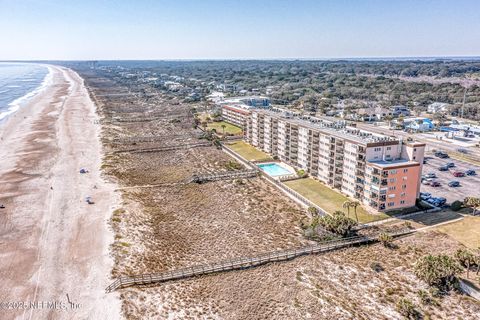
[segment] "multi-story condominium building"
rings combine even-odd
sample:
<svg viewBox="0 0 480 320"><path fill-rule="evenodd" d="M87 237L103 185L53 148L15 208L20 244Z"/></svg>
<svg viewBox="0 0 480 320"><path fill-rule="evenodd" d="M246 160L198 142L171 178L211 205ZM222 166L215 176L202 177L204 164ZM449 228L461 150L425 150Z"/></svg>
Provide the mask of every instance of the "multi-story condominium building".
<svg viewBox="0 0 480 320"><path fill-rule="evenodd" d="M419 194L425 144L403 141L393 137L373 133L348 126L342 121L335 122L311 117L302 117L277 110L252 109L246 125L245 139L253 145L289 164L307 171L312 176L377 210L389 210L414 206Z"/></svg>
<svg viewBox="0 0 480 320"><path fill-rule="evenodd" d="M246 122L250 115L250 110L253 108L264 108L269 106L270 102L269 98L263 97L252 96L250 97L234 97L223 100L217 103L222 106L222 117L224 121L231 123L245 129Z"/></svg>
<svg viewBox="0 0 480 320"><path fill-rule="evenodd" d="M227 105L222 105L222 116L223 120L230 123L245 129L247 119L250 117L250 111L251 107L243 105L237 104L231 104Z"/></svg>

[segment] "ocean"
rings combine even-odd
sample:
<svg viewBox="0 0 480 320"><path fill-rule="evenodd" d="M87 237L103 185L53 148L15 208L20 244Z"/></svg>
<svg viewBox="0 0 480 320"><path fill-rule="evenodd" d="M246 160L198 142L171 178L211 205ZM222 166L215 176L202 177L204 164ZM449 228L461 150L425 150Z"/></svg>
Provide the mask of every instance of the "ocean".
<svg viewBox="0 0 480 320"><path fill-rule="evenodd" d="M0 63L0 125L5 118L15 112L26 102L37 93L41 91L47 84L49 80L49 69L45 66L36 64L22 63Z"/></svg>

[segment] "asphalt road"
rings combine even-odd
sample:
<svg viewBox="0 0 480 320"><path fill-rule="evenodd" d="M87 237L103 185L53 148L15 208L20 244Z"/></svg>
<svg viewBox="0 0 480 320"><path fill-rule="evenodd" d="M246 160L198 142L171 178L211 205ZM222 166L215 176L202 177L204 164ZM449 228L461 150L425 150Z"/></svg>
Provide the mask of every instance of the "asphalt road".
<svg viewBox="0 0 480 320"><path fill-rule="evenodd" d="M450 203L456 200L462 200L468 196L480 197L480 167L461 161L449 158L445 159L440 159L433 156L428 156L427 163L423 167L423 174L434 173L436 174L437 178L432 180L442 183L440 187L432 187L428 185L421 185L421 192L426 192L430 193L435 197L443 197L447 199L447 203ZM451 173L455 171L461 171L465 172L468 169L474 169L478 174L474 176L454 177ZM456 166L449 171L438 171L439 167L446 164L448 162L453 162ZM459 181L461 185L458 187L449 187L447 183L454 180Z"/></svg>

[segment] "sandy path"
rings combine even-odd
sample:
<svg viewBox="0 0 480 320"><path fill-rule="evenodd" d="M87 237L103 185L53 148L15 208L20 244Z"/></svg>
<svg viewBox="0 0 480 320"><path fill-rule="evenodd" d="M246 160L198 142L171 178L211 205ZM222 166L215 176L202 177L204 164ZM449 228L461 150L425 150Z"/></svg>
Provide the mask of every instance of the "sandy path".
<svg viewBox="0 0 480 320"><path fill-rule="evenodd" d="M120 317L120 302L115 294L105 295L104 288L108 285L112 261L108 253L108 246L114 235L108 230L107 221L115 201L114 185L103 181L100 175L101 145L99 140L100 128L96 121L95 107L89 96L81 78L71 70L53 67L51 85L35 97L0 128L0 203L5 205L7 209L0 209L0 291L0 302L44 302L35 309L31 306L0 311L0 318L39 319L116 319ZM92 196L96 203L90 206L83 201L86 196ZM78 170L83 167L89 169L90 173L81 175ZM67 299L76 304L71 306Z"/></svg>

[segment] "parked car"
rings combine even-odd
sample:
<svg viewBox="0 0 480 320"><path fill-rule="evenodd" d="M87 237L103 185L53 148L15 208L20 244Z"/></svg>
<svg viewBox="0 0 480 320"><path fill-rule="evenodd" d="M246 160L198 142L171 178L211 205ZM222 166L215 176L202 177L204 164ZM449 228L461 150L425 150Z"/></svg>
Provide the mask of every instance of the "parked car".
<svg viewBox="0 0 480 320"><path fill-rule="evenodd" d="M429 173L424 176L427 178L437 178L437 177L435 173Z"/></svg>
<svg viewBox="0 0 480 320"><path fill-rule="evenodd" d="M442 205L446 204L446 200L447 202L446 198L442 197L437 197L437 201L438 199L441 205Z"/></svg>
<svg viewBox="0 0 480 320"><path fill-rule="evenodd" d="M430 183L430 186L435 187L440 187L441 185L441 183L437 181L434 181Z"/></svg>
<svg viewBox="0 0 480 320"><path fill-rule="evenodd" d="M423 161L423 164L427 164L427 160L425 158Z"/></svg>
<svg viewBox="0 0 480 320"><path fill-rule="evenodd" d="M467 154L468 152L468 150L464 148L458 148L457 151L461 153Z"/></svg>
<svg viewBox="0 0 480 320"><path fill-rule="evenodd" d="M451 162L450 162L446 164L446 167L450 168L455 167L455 163Z"/></svg>
<svg viewBox="0 0 480 320"><path fill-rule="evenodd" d="M420 199L422 200L426 200L430 198L431 198L431 194L427 192L420 192Z"/></svg>
<svg viewBox="0 0 480 320"><path fill-rule="evenodd" d="M437 169L440 171L448 171L449 168L445 166L442 166Z"/></svg>
<svg viewBox="0 0 480 320"><path fill-rule="evenodd" d="M449 187L458 187L460 186L460 182L458 181L450 181L448 184Z"/></svg>
<svg viewBox="0 0 480 320"><path fill-rule="evenodd" d="M471 169L467 170L466 170L465 174L469 176L471 176L476 175L476 174L475 170Z"/></svg>
<svg viewBox="0 0 480 320"><path fill-rule="evenodd" d="M431 181L430 181L426 179L424 181L423 179L421 183L424 185L430 185L431 183Z"/></svg>
<svg viewBox="0 0 480 320"><path fill-rule="evenodd" d="M435 156L439 158L446 159L444 158L449 158L448 154L444 152L440 151L438 151L434 153Z"/></svg>
<svg viewBox="0 0 480 320"><path fill-rule="evenodd" d="M456 171L452 173L454 175L452 176L459 177L463 177L466 175L462 172L460 171Z"/></svg>

